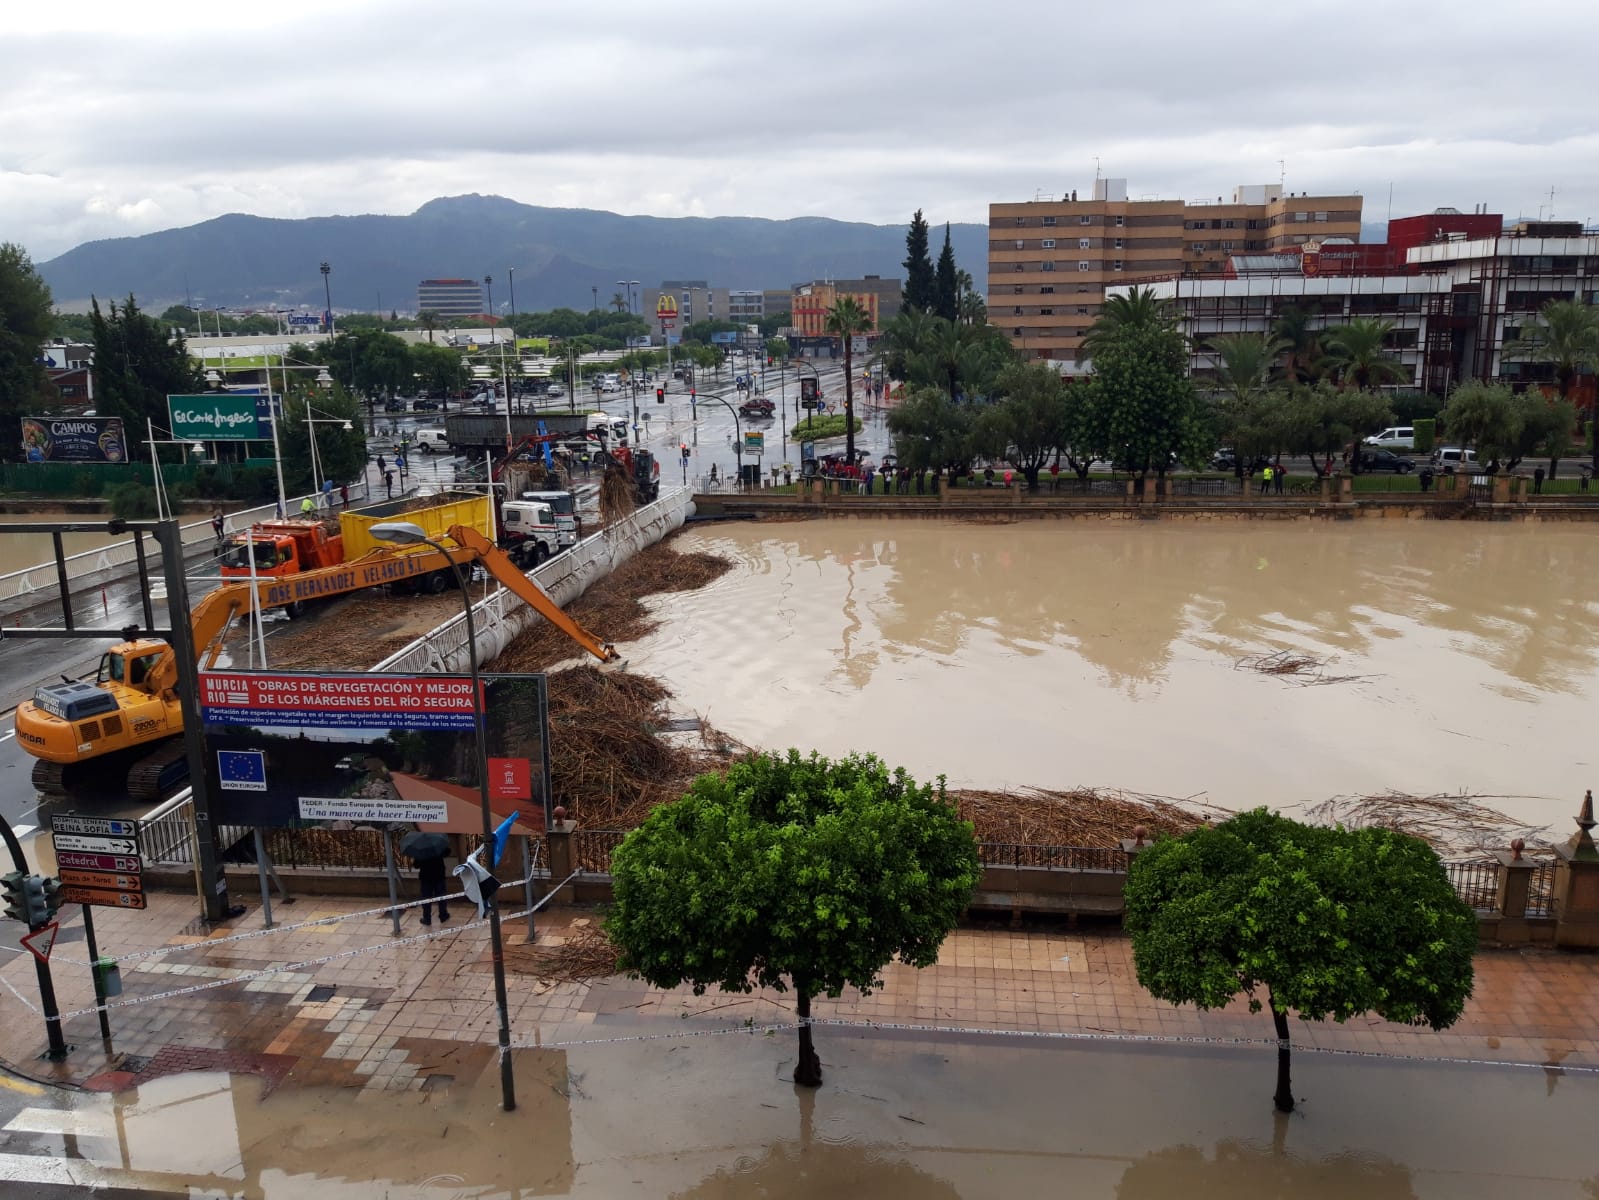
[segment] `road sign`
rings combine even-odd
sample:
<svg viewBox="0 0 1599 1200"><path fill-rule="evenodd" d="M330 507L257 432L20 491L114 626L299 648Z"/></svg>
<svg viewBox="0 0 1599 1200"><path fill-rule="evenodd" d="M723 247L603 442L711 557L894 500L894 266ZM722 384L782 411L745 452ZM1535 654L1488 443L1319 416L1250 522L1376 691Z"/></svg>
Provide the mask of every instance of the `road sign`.
<svg viewBox="0 0 1599 1200"><path fill-rule="evenodd" d="M813 410L821 406L821 401L814 399L805 399L801 401L801 408L809 410Z"/></svg>
<svg viewBox="0 0 1599 1200"><path fill-rule="evenodd" d="M130 838L84 836L57 834L53 838L56 850L77 851L98 854L121 855L138 855L137 840Z"/></svg>
<svg viewBox="0 0 1599 1200"><path fill-rule="evenodd" d="M93 871L120 872L139 872L142 868L141 859L135 856L128 856L74 852L63 852L58 849L56 857L59 868L74 868Z"/></svg>
<svg viewBox="0 0 1599 1200"><path fill-rule="evenodd" d="M63 886L72 887L98 888L113 891L142 892L142 875L137 873L121 874L111 872L89 871L69 869L59 869L58 877Z"/></svg>
<svg viewBox="0 0 1599 1200"><path fill-rule="evenodd" d="M51 815L51 831L58 834L136 838L138 830L138 821L67 815Z"/></svg>
<svg viewBox="0 0 1599 1200"><path fill-rule="evenodd" d="M52 922L21 938L20 942L41 962L47 963L59 928L59 923Z"/></svg>
<svg viewBox="0 0 1599 1200"><path fill-rule="evenodd" d="M743 453L757 457L763 456L764 448L764 431L745 431L743 435Z"/></svg>
<svg viewBox="0 0 1599 1200"><path fill-rule="evenodd" d="M144 894L104 889L64 886L60 892L60 899L65 903L145 910L147 904Z"/></svg>

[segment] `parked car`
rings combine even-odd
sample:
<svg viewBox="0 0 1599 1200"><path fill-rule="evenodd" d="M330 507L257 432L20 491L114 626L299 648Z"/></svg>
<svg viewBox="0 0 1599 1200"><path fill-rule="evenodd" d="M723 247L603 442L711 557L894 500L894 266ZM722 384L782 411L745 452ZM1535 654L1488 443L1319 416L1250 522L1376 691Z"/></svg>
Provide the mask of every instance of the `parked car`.
<svg viewBox="0 0 1599 1200"><path fill-rule="evenodd" d="M406 411L406 405L403 399L391 398L384 403L384 413L402 413Z"/></svg>
<svg viewBox="0 0 1599 1200"><path fill-rule="evenodd" d="M1389 450L1372 447L1363 447L1360 457L1361 470L1368 472L1379 472L1386 471L1403 474L1415 471L1416 465L1412 459L1396 454Z"/></svg>
<svg viewBox="0 0 1599 1200"><path fill-rule="evenodd" d="M1414 426L1398 426L1385 429L1379 433L1364 439L1364 445L1391 450L1411 450L1415 449Z"/></svg>
<svg viewBox="0 0 1599 1200"><path fill-rule="evenodd" d="M1434 451L1431 460L1435 468L1446 474L1452 474L1462 467L1469 471L1476 472L1482 470L1474 450L1450 446L1444 446Z"/></svg>
<svg viewBox="0 0 1599 1200"><path fill-rule="evenodd" d="M1217 451L1213 457L1211 465L1213 470L1235 472L1238 468L1238 459L1235 451L1231 449L1222 449ZM1262 470L1274 462L1268 455L1257 455L1246 464L1246 472L1251 473Z"/></svg>
<svg viewBox="0 0 1599 1200"><path fill-rule="evenodd" d="M436 451L449 452L449 445L446 430L439 428L421 428L416 431L415 438L415 446L426 454L431 454Z"/></svg>
<svg viewBox="0 0 1599 1200"><path fill-rule="evenodd" d="M412 412L437 411L440 406L438 402L434 400L426 398L419 398L412 401L411 408Z"/></svg>

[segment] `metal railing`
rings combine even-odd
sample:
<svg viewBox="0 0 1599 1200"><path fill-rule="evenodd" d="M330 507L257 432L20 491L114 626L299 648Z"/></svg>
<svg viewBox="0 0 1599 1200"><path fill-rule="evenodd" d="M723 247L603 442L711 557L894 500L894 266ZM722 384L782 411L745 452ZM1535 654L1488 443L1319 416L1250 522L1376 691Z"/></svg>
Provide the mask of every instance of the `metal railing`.
<svg viewBox="0 0 1599 1200"><path fill-rule="evenodd" d="M1127 856L1121 848L1086 847L1039 844L978 843L979 861L985 866L1062 868L1127 873Z"/></svg>
<svg viewBox="0 0 1599 1200"><path fill-rule="evenodd" d="M263 839L269 856L277 867L287 869L323 869L328 870L381 869L385 868L384 833L371 828L336 830L317 828L275 828L263 830Z"/></svg>
<svg viewBox="0 0 1599 1200"><path fill-rule="evenodd" d="M573 835L574 864L579 871L590 874L609 874L612 853L627 835L627 830L589 830L579 829Z"/></svg>
<svg viewBox="0 0 1599 1200"><path fill-rule="evenodd" d="M1474 910L1493 910L1498 903L1499 864L1493 860L1449 861L1443 864L1450 883L1463 901Z"/></svg>
<svg viewBox="0 0 1599 1200"><path fill-rule="evenodd" d="M108 546L64 556L64 563L69 583L103 571L112 571L132 565L138 560L131 535ZM58 584L54 559L0 575L0 602L15 599L37 591L55 594ZM258 521L274 519L276 512L275 502L227 514L224 525L228 532L240 530ZM209 518L181 526L181 538L186 549L206 546L214 543L215 535ZM145 541L145 557L152 565L160 562L160 552L153 539ZM289 515L297 514L305 496L296 496L289 499ZM363 500L370 497L364 479L361 484ZM103 519L96 514L91 520ZM102 517L109 522L110 514ZM313 493L311 499L320 500Z"/></svg>
<svg viewBox="0 0 1599 1200"><path fill-rule="evenodd" d="M1528 898L1524 916L1529 917L1541 917L1550 918L1554 916L1554 900L1555 860L1549 859L1538 863L1533 870L1529 882Z"/></svg>
<svg viewBox="0 0 1599 1200"><path fill-rule="evenodd" d="M185 787L140 820L140 853L146 864L173 867L192 867L194 860L194 828L192 790ZM224 853L250 836L251 827L242 825L217 826L219 849Z"/></svg>

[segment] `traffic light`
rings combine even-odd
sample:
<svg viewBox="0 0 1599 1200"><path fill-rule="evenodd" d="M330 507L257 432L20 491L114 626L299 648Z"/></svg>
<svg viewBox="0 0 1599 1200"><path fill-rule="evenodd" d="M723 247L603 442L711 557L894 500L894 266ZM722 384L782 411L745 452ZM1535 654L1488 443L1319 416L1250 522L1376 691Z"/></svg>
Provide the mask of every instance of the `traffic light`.
<svg viewBox="0 0 1599 1200"><path fill-rule="evenodd" d="M687 444L680 444L680 451L682 459L686 464L690 457L690 450Z"/></svg>
<svg viewBox="0 0 1599 1200"><path fill-rule="evenodd" d="M44 885L45 881L44 877L36 875L28 875L23 878L24 917L30 928L37 928L49 923L52 913Z"/></svg>
<svg viewBox="0 0 1599 1200"><path fill-rule="evenodd" d="M658 404L664 404L664 386L658 386L656 389L656 399Z"/></svg>
<svg viewBox="0 0 1599 1200"><path fill-rule="evenodd" d="M20 872L13 871L0 878L0 890L3 890L4 902L4 917L21 921L27 921L24 883L26 876Z"/></svg>
<svg viewBox="0 0 1599 1200"><path fill-rule="evenodd" d="M62 885L58 878L50 876L42 876L43 893L49 917L53 919L60 908L62 903L61 897Z"/></svg>

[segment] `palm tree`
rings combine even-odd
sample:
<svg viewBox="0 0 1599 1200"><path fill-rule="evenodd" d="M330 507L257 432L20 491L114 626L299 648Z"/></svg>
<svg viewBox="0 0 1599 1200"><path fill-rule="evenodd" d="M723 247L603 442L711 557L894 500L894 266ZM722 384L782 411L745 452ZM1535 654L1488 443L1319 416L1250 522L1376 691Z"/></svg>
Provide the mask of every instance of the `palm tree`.
<svg viewBox="0 0 1599 1200"><path fill-rule="evenodd" d="M1327 330L1328 360L1345 383L1352 383L1357 390L1366 390L1373 386L1401 381L1407 372L1401 362L1385 353L1384 341L1394 327L1394 322L1372 318L1356 318L1344 325Z"/></svg>
<svg viewBox="0 0 1599 1200"><path fill-rule="evenodd" d="M421 310L418 314L418 321L427 332L429 342L433 343L434 339L433 334L439 323L439 313L433 310Z"/></svg>
<svg viewBox="0 0 1599 1200"><path fill-rule="evenodd" d="M1321 342L1323 330L1310 324L1317 315L1311 310L1290 305L1282 309L1273 328L1273 337L1282 344L1285 370L1290 382L1305 383L1314 382L1322 373L1323 356Z"/></svg>
<svg viewBox="0 0 1599 1200"><path fill-rule="evenodd" d="M1118 294L1107 299L1078 349L1076 357L1078 364L1091 359L1096 350L1104 348L1122 331L1174 325L1175 321L1168 301L1157 299L1152 288L1135 286L1125 294Z"/></svg>
<svg viewBox="0 0 1599 1200"><path fill-rule="evenodd" d="M1241 444L1247 439L1239 434L1253 423L1258 427L1259 407L1269 396L1285 347L1276 337L1260 333L1242 333L1214 337L1209 346L1221 361L1215 376L1235 432L1233 442L1236 475L1241 478L1245 475L1246 452L1255 449Z"/></svg>
<svg viewBox="0 0 1599 1200"><path fill-rule="evenodd" d="M852 343L855 336L869 332L873 326L871 314L854 296L841 296L827 312L825 327L829 333L840 338L843 344L845 364L844 374L846 389L845 406L846 434L846 463L855 463L853 392Z"/></svg>
<svg viewBox="0 0 1599 1200"><path fill-rule="evenodd" d="M629 306L628 301L622 293L614 293L609 306L616 309L619 313L627 310Z"/></svg>
<svg viewBox="0 0 1599 1200"><path fill-rule="evenodd" d="M1535 319L1522 328L1520 335L1503 346L1503 357L1553 365L1559 395L1562 400L1569 400L1576 377L1582 370L1599 366L1599 311L1589 304L1575 299L1546 302ZM1599 411L1590 411L1589 419L1591 430L1594 470L1599 473Z"/></svg>

